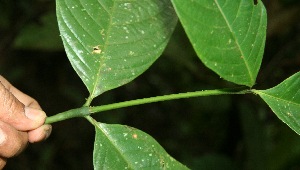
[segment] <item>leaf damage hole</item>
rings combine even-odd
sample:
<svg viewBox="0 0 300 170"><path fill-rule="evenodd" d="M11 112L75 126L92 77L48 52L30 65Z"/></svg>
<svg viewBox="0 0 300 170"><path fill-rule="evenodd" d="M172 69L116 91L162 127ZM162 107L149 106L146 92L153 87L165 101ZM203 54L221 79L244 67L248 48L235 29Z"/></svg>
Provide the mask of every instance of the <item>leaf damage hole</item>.
<svg viewBox="0 0 300 170"><path fill-rule="evenodd" d="M100 54L101 53L101 49L100 49L99 45L95 46L93 48L92 54Z"/></svg>

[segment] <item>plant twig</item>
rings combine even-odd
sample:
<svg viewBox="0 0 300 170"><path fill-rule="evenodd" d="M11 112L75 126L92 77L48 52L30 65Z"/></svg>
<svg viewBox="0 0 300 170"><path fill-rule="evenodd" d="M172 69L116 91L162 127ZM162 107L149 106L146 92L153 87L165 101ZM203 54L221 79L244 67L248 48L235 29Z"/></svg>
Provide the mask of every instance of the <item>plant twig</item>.
<svg viewBox="0 0 300 170"><path fill-rule="evenodd" d="M179 99L195 97L206 96L220 95L231 94L244 94L249 93L252 91L248 89L242 88L221 89L213 90L208 90L192 92L173 94L161 96L146 98L133 100L122 102L105 105L90 107L86 106L86 105L80 108L74 109L60 113L57 114L53 116L51 116L46 119L46 123L48 124L68 119L76 117L86 117L91 114L110 110L122 108L132 106L163 101Z"/></svg>

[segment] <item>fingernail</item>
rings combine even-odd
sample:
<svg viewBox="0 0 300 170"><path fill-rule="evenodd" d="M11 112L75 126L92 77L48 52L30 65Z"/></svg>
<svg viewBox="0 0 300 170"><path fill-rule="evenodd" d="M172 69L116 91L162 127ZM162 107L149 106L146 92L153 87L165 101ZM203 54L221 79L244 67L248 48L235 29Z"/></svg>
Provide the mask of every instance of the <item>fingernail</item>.
<svg viewBox="0 0 300 170"><path fill-rule="evenodd" d="M26 117L34 121L45 121L46 115L42 110L32 108L28 107L25 107L25 113Z"/></svg>
<svg viewBox="0 0 300 170"><path fill-rule="evenodd" d="M0 129L0 145L6 141L7 137L5 133L4 133L2 129Z"/></svg>
<svg viewBox="0 0 300 170"><path fill-rule="evenodd" d="M46 134L45 137L44 141L45 140L50 136L50 135L52 131L52 126L50 125L48 126L44 129Z"/></svg>

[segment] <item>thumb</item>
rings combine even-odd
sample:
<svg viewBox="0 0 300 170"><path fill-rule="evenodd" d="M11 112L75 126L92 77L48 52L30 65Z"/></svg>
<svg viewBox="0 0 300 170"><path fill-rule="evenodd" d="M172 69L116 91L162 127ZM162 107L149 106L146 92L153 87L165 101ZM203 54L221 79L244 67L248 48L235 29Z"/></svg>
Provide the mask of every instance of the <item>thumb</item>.
<svg viewBox="0 0 300 170"><path fill-rule="evenodd" d="M0 120L9 124L17 129L17 130L26 131L38 128L40 126L43 124L46 118L46 114L42 111L41 110L28 107L26 107L0 82Z"/></svg>

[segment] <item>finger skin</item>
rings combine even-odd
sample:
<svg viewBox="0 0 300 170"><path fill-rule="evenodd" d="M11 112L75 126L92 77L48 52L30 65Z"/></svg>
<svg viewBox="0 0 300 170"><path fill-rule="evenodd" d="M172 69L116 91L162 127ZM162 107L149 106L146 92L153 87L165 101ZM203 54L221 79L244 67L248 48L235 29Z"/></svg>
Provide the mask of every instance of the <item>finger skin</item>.
<svg viewBox="0 0 300 170"><path fill-rule="evenodd" d="M20 91L13 86L4 78L0 74L0 170L4 167L6 163L6 159L17 155L23 151L26 147L29 141L31 143L43 141L43 140L47 139L50 134L52 129L51 125L44 125L46 118L46 114L42 110L37 101L25 94Z"/></svg>
<svg viewBox="0 0 300 170"><path fill-rule="evenodd" d="M0 122L0 133L1 137L0 142L0 157L9 158L17 155L26 148L27 144L28 138L27 132L22 132L17 130L13 127L8 124L4 123L5 122Z"/></svg>
<svg viewBox="0 0 300 170"><path fill-rule="evenodd" d="M9 91L15 96L16 96L18 100L26 106L38 109L42 109L41 108L37 101L31 97L25 94L16 88L7 81L4 77L0 75L0 81L4 86Z"/></svg>
<svg viewBox="0 0 300 170"><path fill-rule="evenodd" d="M32 130L37 128L44 124L45 118L46 120L46 115L41 109L39 105L34 99L23 93L10 84L10 83L0 75L0 120L9 124L15 127L17 130L26 131ZM25 113L25 108L24 110L25 105L28 108L32 108L30 113L28 114L35 115L35 119L32 120L27 117ZM32 109L33 108L37 109L36 110Z"/></svg>
<svg viewBox="0 0 300 170"><path fill-rule="evenodd" d="M34 143L43 141L47 139L50 135L52 130L52 126L47 124L45 125L44 125L34 130L28 132L28 139L30 143Z"/></svg>
<svg viewBox="0 0 300 170"><path fill-rule="evenodd" d="M0 170L2 170L6 164L6 159L1 157L0 158Z"/></svg>

